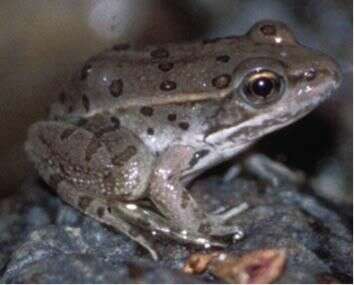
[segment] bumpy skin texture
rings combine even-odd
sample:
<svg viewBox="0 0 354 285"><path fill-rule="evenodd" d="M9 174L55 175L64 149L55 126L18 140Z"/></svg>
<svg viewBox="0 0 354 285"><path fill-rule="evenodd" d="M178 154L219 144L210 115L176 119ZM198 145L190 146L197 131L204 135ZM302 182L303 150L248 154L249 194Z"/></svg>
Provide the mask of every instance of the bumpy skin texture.
<svg viewBox="0 0 354 285"><path fill-rule="evenodd" d="M337 88L340 82L340 75L337 65L329 57L304 47L297 43L291 31L282 23L270 21L257 23L245 36L211 40L200 42L133 49L126 45L121 45L90 59L74 77L70 85L60 96L60 100L51 107L50 120L34 124L30 129L26 150L44 180L55 189L65 201L88 215L125 233L148 249L154 258L158 256L152 247L149 232L158 232L182 241L206 246L223 245L216 237L229 235L242 236L241 230L228 221L239 213L240 208L236 207L219 214L204 213L185 188L185 184L206 169L235 155L264 135L291 123L308 113ZM272 92L259 91L252 82L260 84L268 83Z"/></svg>

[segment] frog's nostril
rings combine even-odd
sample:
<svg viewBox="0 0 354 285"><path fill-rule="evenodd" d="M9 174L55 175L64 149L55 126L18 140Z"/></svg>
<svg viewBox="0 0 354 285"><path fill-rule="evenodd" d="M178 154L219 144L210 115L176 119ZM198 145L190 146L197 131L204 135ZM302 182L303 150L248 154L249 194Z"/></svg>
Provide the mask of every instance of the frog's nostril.
<svg viewBox="0 0 354 285"><path fill-rule="evenodd" d="M317 75L317 73L315 69L313 68L310 69L304 73L304 77L307 81L311 81L315 79Z"/></svg>
<svg viewBox="0 0 354 285"><path fill-rule="evenodd" d="M337 88L341 85L342 79L342 73L340 69L338 67L337 69L333 69L332 72L332 76L334 80L334 84L335 88Z"/></svg>
<svg viewBox="0 0 354 285"><path fill-rule="evenodd" d="M326 62L327 68L327 70L330 75L330 76L334 83L334 87L337 88L341 85L342 79L342 73L340 68L338 64L331 58L329 58L327 64Z"/></svg>

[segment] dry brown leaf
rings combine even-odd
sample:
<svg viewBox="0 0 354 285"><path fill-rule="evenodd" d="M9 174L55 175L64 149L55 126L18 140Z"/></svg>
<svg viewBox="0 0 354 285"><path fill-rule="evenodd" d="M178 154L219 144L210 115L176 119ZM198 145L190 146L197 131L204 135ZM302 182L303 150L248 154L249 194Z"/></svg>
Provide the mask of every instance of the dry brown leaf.
<svg viewBox="0 0 354 285"><path fill-rule="evenodd" d="M214 252L210 254L193 254L187 261L183 269L184 273L195 274L200 274L207 270L209 264L212 259L216 257L221 253L218 252Z"/></svg>
<svg viewBox="0 0 354 285"><path fill-rule="evenodd" d="M209 263L208 269L212 274L229 283L252 284L256 283L263 284L274 282L282 274L286 260L286 252L282 249L269 249L265 250L259 250L248 253L238 258L224 254L220 254L217 258L212 259Z"/></svg>
<svg viewBox="0 0 354 285"><path fill-rule="evenodd" d="M207 254L193 254L188 260L183 269L184 273L196 274L200 274L207 271L226 282L244 284L255 284L253 283L264 284L274 282L282 274L286 260L286 252L282 249L265 249L251 252L239 257L220 252L215 252Z"/></svg>

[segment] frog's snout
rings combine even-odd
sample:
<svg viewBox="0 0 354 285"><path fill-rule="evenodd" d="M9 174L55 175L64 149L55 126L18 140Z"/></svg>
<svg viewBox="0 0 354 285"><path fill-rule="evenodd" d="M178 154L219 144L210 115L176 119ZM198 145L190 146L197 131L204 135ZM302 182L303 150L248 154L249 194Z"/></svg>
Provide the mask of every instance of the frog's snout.
<svg viewBox="0 0 354 285"><path fill-rule="evenodd" d="M338 89L341 84L342 80L342 74L341 69L337 62L331 57L326 55L321 54L319 58L310 64L310 68L303 74L304 78L309 86L315 88L319 91L324 94L331 94L334 90Z"/></svg>
<svg viewBox="0 0 354 285"><path fill-rule="evenodd" d="M330 57L329 56L326 60L325 64L327 73L330 79L333 83L333 84L334 89L338 89L342 82L342 78L343 78L341 69L339 65L335 60Z"/></svg>

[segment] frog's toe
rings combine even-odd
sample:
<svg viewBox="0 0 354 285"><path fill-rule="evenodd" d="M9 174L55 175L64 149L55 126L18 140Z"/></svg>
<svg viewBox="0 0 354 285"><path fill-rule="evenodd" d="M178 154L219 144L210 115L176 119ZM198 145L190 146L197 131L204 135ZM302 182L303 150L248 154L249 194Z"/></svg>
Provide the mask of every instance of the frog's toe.
<svg viewBox="0 0 354 285"><path fill-rule="evenodd" d="M239 226L235 225L217 225L213 227L212 227L210 235L214 237L223 237L228 236L232 237L233 240L238 240L243 238L244 236L244 232Z"/></svg>
<svg viewBox="0 0 354 285"><path fill-rule="evenodd" d="M207 238L198 238L196 239L196 243L197 243L205 247L205 248L214 247L224 248L227 247L228 244L227 243L223 241L217 240L213 237L209 237Z"/></svg>
<svg viewBox="0 0 354 285"><path fill-rule="evenodd" d="M243 230L239 229L238 231L233 234L232 238L234 242L238 241L244 238L245 234Z"/></svg>
<svg viewBox="0 0 354 285"><path fill-rule="evenodd" d="M210 215L211 220L212 220L216 223L223 224L231 219L236 216L247 210L249 207L249 205L245 202L241 204L233 207L229 209L220 211L219 210L215 211L212 215Z"/></svg>
<svg viewBox="0 0 354 285"><path fill-rule="evenodd" d="M158 261L159 259L159 257L156 251L150 247L143 245L146 250L147 250L154 261Z"/></svg>
<svg viewBox="0 0 354 285"><path fill-rule="evenodd" d="M275 161L264 155L259 153L255 153L246 158L244 162L244 169L258 178L263 180L269 183L275 187L279 186L283 183L291 183L300 185L305 183L306 179L305 175L301 171L293 170L289 168L285 165L277 161Z"/></svg>
<svg viewBox="0 0 354 285"><path fill-rule="evenodd" d="M174 239L183 243L188 243L200 246L202 246L205 248L216 247L225 248L228 244L223 241L218 240L211 236L206 234L190 232L185 230L179 231L170 230L169 234L167 235Z"/></svg>

